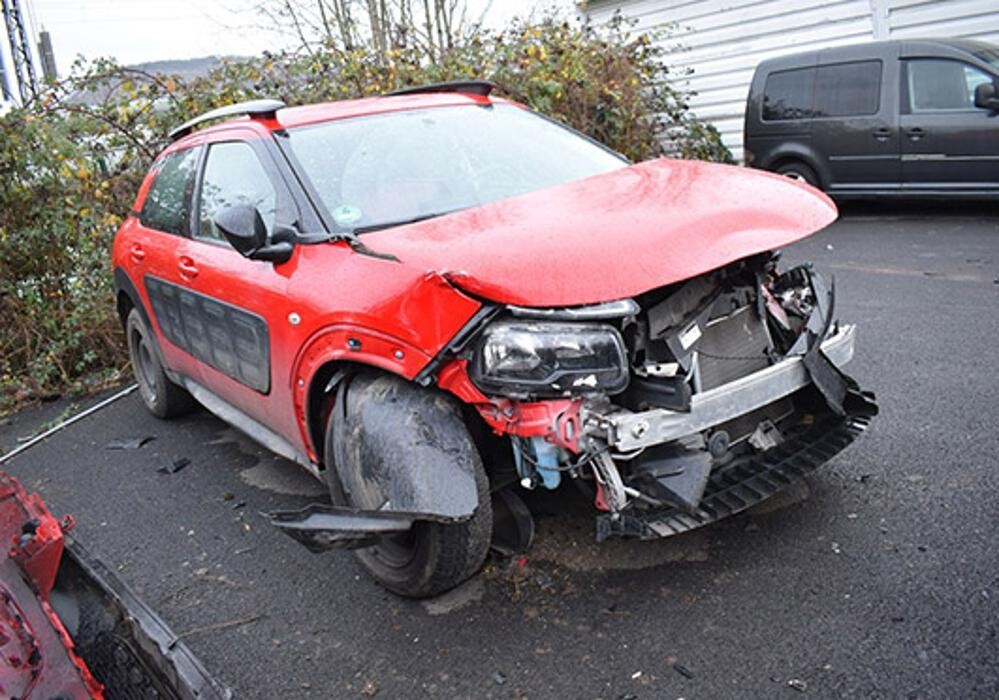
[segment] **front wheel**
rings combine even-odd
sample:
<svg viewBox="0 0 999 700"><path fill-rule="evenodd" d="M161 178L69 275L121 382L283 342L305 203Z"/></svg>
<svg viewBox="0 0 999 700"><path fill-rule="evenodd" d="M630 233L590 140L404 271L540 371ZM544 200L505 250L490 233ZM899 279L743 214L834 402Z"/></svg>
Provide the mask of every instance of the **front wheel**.
<svg viewBox="0 0 999 700"><path fill-rule="evenodd" d="M169 418L182 415L193 409L195 401L186 390L172 382L166 375L155 346L151 333L138 310L133 308L129 313L126 322L126 331L129 352L135 378L144 404L151 413L160 418Z"/></svg>
<svg viewBox="0 0 999 700"><path fill-rule="evenodd" d="M447 591L476 573L487 556L492 534L492 513L488 480L478 453L457 410L441 410L448 400L432 391L416 387L398 377L363 375L355 377L337 399L346 405L335 406L326 424L324 455L333 503L374 511L391 502L402 480L391 483L394 471L414 462L403 457L406 452L418 451L418 463L456 459L455 445L465 445L457 451L466 459L465 467L473 472L479 504L471 518L457 523L417 522L408 533L383 538L378 544L356 551L356 556L368 573L386 589L404 597L425 598ZM379 420L364 406L373 400L378 403Z"/></svg>

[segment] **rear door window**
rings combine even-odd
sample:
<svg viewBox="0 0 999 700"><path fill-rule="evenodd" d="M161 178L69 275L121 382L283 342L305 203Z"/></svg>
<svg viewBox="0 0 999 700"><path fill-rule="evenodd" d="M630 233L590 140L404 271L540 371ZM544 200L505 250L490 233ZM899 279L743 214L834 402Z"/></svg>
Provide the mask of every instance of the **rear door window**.
<svg viewBox="0 0 999 700"><path fill-rule="evenodd" d="M767 121L792 120L810 118L813 114L815 75L815 68L803 68L770 73L765 83L762 114L762 118Z"/></svg>
<svg viewBox="0 0 999 700"><path fill-rule="evenodd" d="M906 61L906 80L907 100L903 100L910 113L925 112L974 110L974 93L977 86L983 83L990 83L994 80L983 71L959 61L942 59L915 59Z"/></svg>
<svg viewBox="0 0 999 700"><path fill-rule="evenodd" d="M188 235L188 210L187 203L197 164L199 148L191 148L172 153L164 157L160 163L144 202L140 215L140 221L146 227L173 234Z"/></svg>
<svg viewBox="0 0 999 700"><path fill-rule="evenodd" d="M223 210L237 204L246 204L256 207L267 226L268 232L273 232L277 206L277 192L264 167L252 146L245 142L222 142L210 145L207 157L200 191L198 215L198 237L225 242L224 238L214 223L214 217Z"/></svg>
<svg viewBox="0 0 999 700"><path fill-rule="evenodd" d="M818 66L816 70L815 87L814 117L828 117L874 115L879 111L880 103L882 66L881 61L870 60Z"/></svg>

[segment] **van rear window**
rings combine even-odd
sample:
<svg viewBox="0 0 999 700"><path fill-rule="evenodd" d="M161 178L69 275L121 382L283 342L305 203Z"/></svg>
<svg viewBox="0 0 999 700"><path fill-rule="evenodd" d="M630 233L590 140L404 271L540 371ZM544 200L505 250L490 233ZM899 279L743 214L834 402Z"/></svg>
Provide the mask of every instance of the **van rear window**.
<svg viewBox="0 0 999 700"><path fill-rule="evenodd" d="M762 117L766 121L789 120L809 118L813 115L815 68L802 68L771 73L767 78L764 90Z"/></svg>
<svg viewBox="0 0 999 700"><path fill-rule="evenodd" d="M775 72L769 75L764 88L763 119L767 121L789 120L877 114L880 106L882 63L876 60L823 65L816 68L806 68Z"/></svg>

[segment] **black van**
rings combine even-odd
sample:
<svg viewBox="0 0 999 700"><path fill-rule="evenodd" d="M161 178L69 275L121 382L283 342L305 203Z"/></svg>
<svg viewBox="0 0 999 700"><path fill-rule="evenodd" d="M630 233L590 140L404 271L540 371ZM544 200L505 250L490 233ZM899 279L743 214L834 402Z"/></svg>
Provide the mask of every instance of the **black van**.
<svg viewBox="0 0 999 700"><path fill-rule="evenodd" d="M999 47L982 42L958 40L899 40L825 49L767 60L757 67L747 101L744 138L746 164L804 180L834 195L951 195L996 197L999 193Z"/></svg>

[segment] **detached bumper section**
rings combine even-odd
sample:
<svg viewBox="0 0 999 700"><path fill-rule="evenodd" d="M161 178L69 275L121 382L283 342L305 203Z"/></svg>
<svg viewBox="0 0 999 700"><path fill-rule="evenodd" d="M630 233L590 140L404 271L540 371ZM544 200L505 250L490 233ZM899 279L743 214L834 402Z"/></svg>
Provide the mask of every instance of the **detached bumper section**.
<svg viewBox="0 0 999 700"><path fill-rule="evenodd" d="M623 512L614 517L610 513L597 516L597 540L602 541L614 536L653 539L679 534L736 514L761 502L820 468L855 440L867 427L876 408L871 395L858 395L845 418L830 416L777 446L755 456L739 460L711 473L701 501L695 510L689 511L675 507L643 511L635 510Z"/></svg>
<svg viewBox="0 0 999 700"><path fill-rule="evenodd" d="M816 410L768 449L745 453L709 471L703 491L695 505L629 509L596 517L598 542L614 536L653 539L679 534L744 511L817 470L855 440L866 428L878 410L872 393L862 391L839 368L853 358L855 327L844 324L820 343L815 342L804 355L788 357L769 367L694 396L689 413L657 409L636 413L625 411L587 416L591 428L596 425L601 438L619 452L645 449L698 434L779 402L813 387Z"/></svg>

